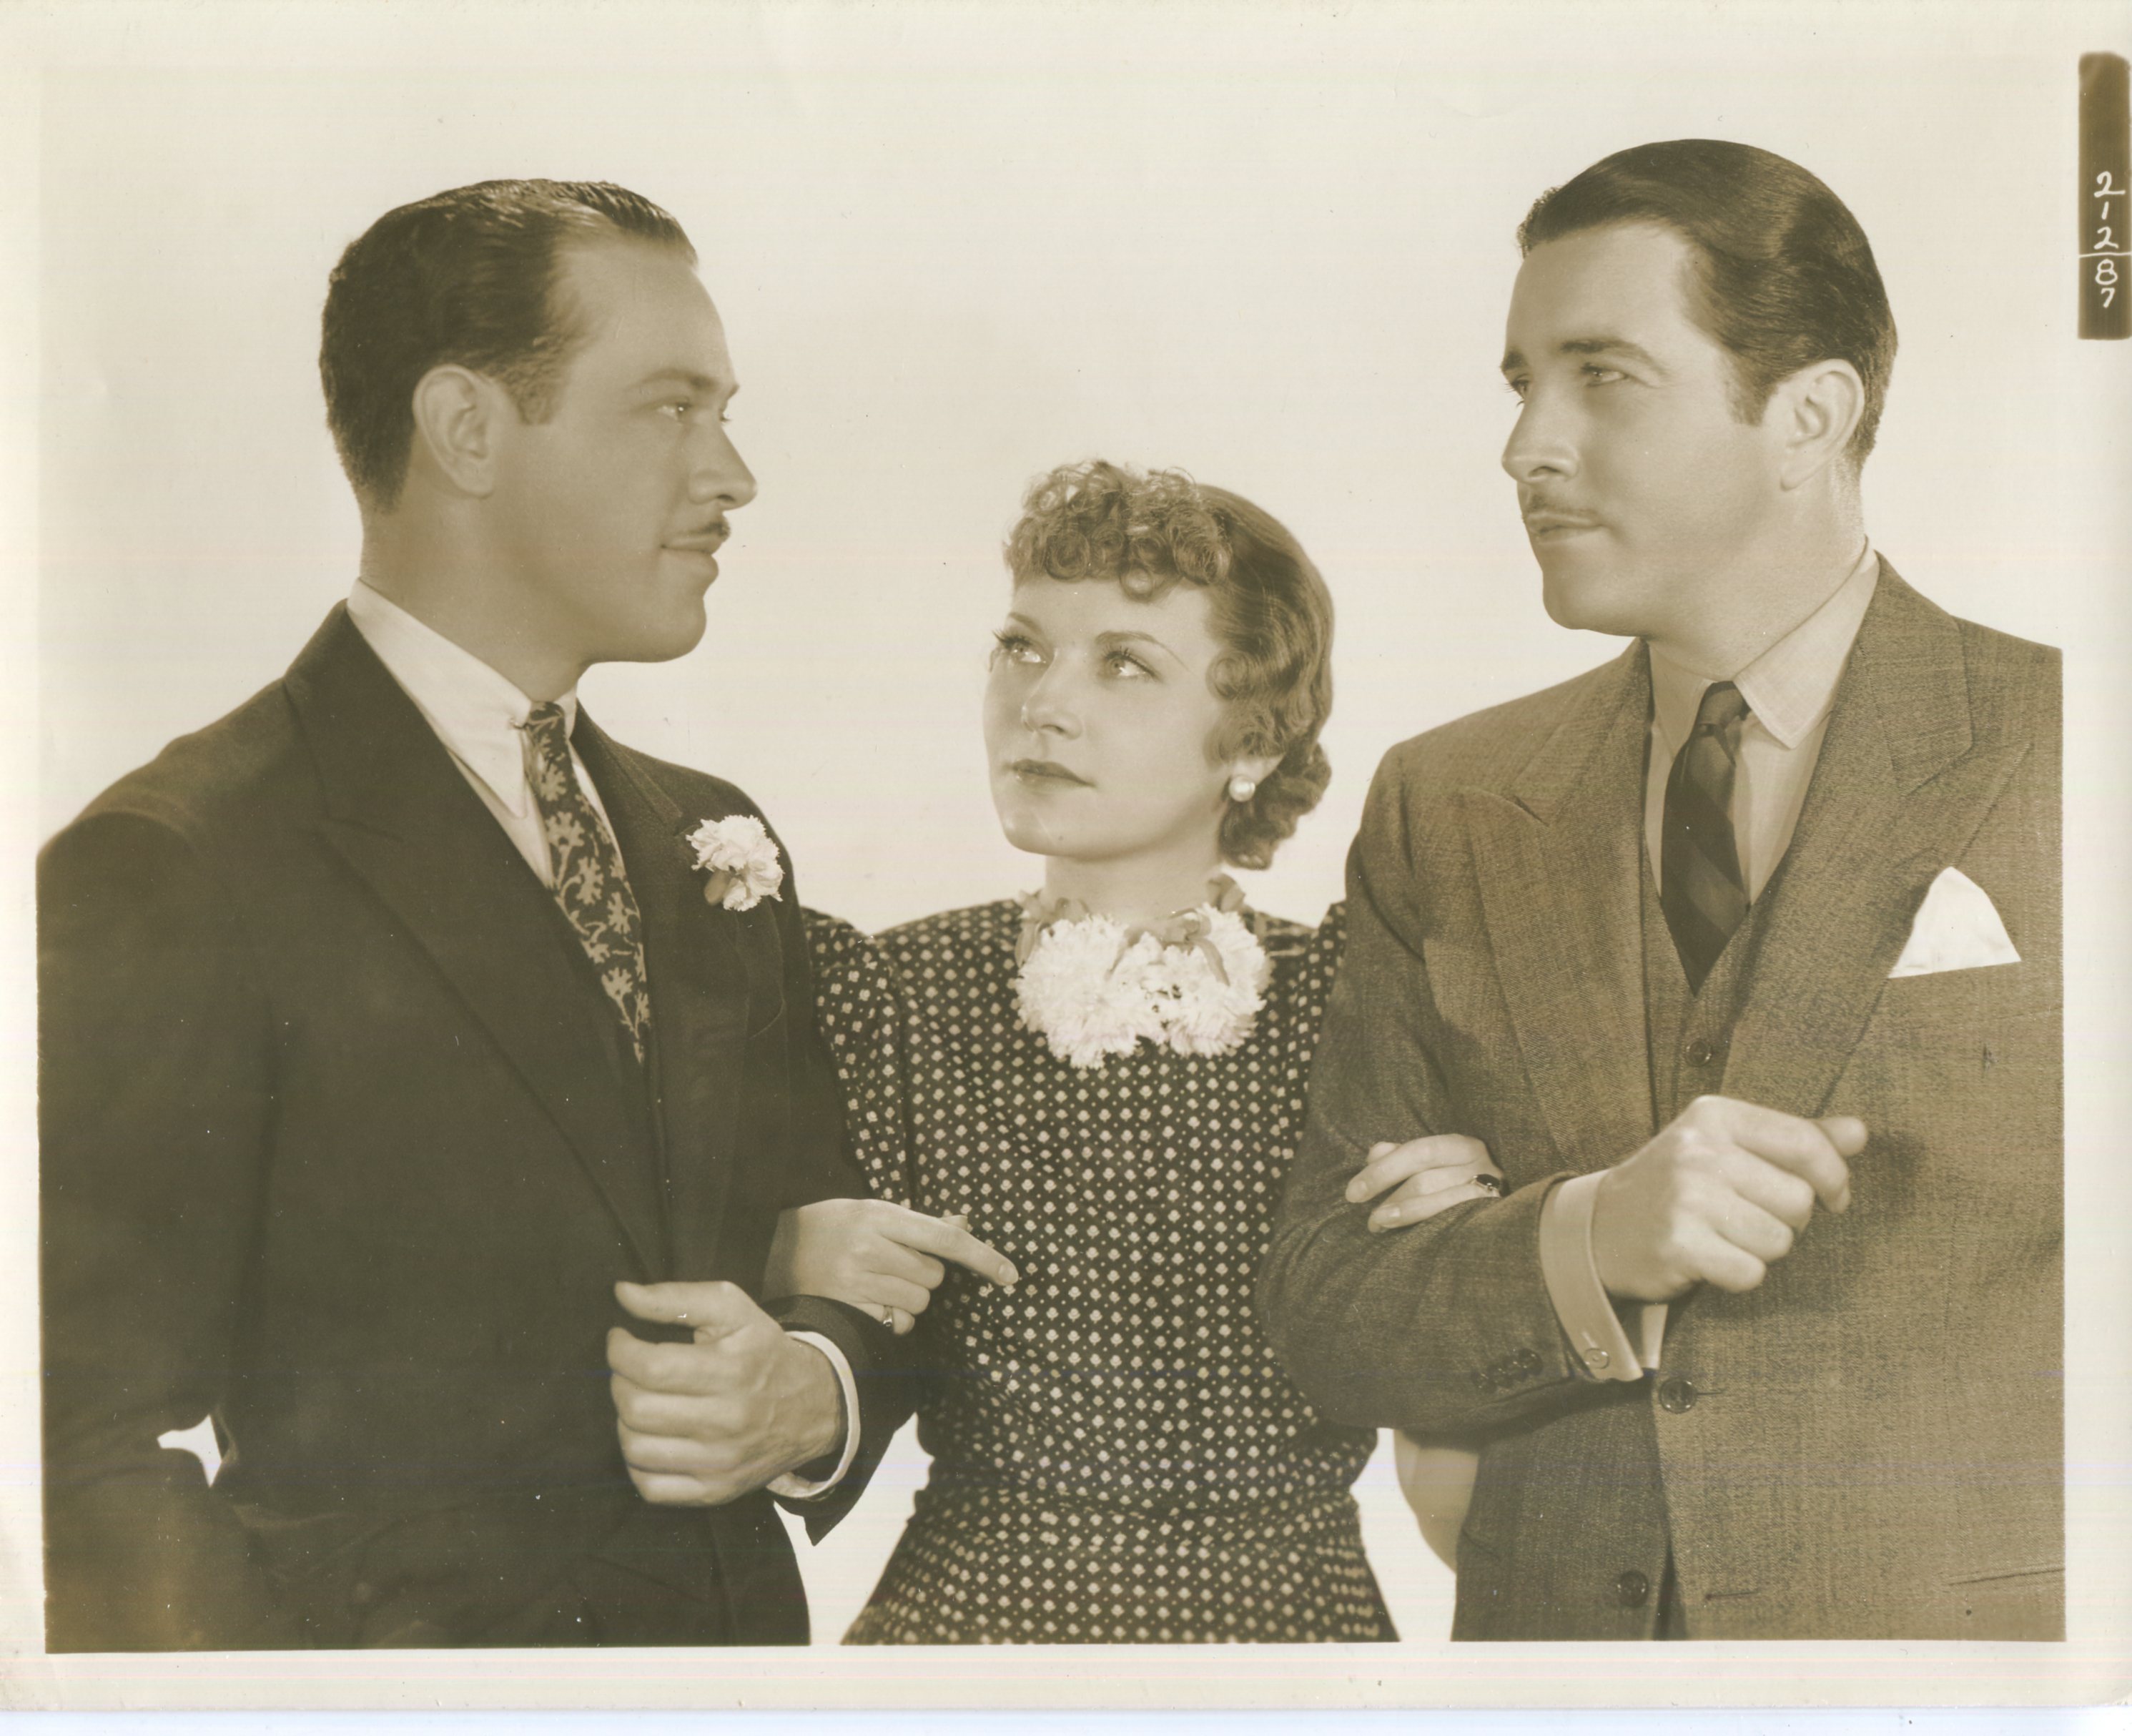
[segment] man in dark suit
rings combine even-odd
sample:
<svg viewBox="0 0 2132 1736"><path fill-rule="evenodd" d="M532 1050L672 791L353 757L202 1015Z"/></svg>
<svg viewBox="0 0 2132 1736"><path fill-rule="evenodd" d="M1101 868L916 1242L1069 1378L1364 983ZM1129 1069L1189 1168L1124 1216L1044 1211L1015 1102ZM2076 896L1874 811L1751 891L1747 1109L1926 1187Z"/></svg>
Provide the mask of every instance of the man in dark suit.
<svg viewBox="0 0 2132 1736"><path fill-rule="evenodd" d="M776 1213L814 1199L859 1193L818 1037L790 866L738 789L614 743L576 707L577 680L596 661L666 660L696 645L728 517L755 488L722 423L735 383L721 327L679 226L651 202L609 185L526 181L466 187L390 213L348 248L332 277L320 360L331 426L363 513L361 579L280 681L106 791L41 856L42 1215L48 1645L53 1649L804 1642L804 1596L766 1484L824 1528L842 1513L906 1410L886 1330L819 1298L756 1303ZM687 842L704 823L731 820L753 872L711 878ZM222 1450L218 1476L158 1438L210 1417Z"/></svg>
<svg viewBox="0 0 2132 1736"><path fill-rule="evenodd" d="M1894 354L1894 329L1867 241L1836 195L1797 165L1742 145L1685 140L1621 151L1539 200L1526 221L1503 370L1523 405L1505 454L1556 621L1636 639L1608 666L1404 743L1382 765L1349 864L1349 943L1313 1076L1310 1121L1260 1287L1273 1339L1301 1384L1332 1416L1471 1445L1479 1465L1457 1549L1457 1637L2058 1637L2062 1628L2058 655L1946 614L1909 587L1866 541L1858 488ZM1506 1191L1376 1236L1347 1195L1376 1142L1456 1131L1487 1142Z"/></svg>

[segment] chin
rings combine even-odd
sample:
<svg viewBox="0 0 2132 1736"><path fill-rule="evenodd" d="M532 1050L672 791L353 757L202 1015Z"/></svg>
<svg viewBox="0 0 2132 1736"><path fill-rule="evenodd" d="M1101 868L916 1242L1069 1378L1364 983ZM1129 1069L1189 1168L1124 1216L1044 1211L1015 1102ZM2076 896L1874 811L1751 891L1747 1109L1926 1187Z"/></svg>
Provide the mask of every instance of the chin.
<svg viewBox="0 0 2132 1736"><path fill-rule="evenodd" d="M1011 846L1020 851L1041 856L1058 854L1059 839L1037 814L1031 811L1024 793L1017 790L1009 794L996 796L996 811L1004 839Z"/></svg>
<svg viewBox="0 0 2132 1736"><path fill-rule="evenodd" d="M673 661L692 652L701 642L707 628L707 616L699 607L691 616L650 626L631 636L630 650L617 652L606 661L655 663Z"/></svg>
<svg viewBox="0 0 2132 1736"><path fill-rule="evenodd" d="M1634 636L1640 629L1627 621L1633 613L1621 594L1624 588L1613 575L1568 570L1568 563L1542 561L1544 606L1549 618L1564 628L1611 634Z"/></svg>

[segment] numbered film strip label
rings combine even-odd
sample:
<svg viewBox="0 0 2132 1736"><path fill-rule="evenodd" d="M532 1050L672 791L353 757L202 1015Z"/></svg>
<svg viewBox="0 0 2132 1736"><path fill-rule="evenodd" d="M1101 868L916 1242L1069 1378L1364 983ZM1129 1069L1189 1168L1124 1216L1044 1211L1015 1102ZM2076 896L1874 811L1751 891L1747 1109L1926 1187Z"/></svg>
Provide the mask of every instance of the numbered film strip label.
<svg viewBox="0 0 2132 1736"><path fill-rule="evenodd" d="M2132 335L2132 281L2128 281L2128 240L2132 235L2132 107L2128 107L2128 61L2120 55L2098 53L2082 55L2080 63L2080 336L2084 339L2124 339Z"/></svg>

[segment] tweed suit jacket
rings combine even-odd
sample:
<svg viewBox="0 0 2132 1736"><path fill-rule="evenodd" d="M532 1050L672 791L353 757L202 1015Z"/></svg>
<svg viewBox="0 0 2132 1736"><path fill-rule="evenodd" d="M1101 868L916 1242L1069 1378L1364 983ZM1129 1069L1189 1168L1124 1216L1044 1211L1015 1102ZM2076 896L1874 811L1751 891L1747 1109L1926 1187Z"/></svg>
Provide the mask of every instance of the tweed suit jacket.
<svg viewBox="0 0 2132 1736"><path fill-rule="evenodd" d="M795 889L744 914L709 906L681 836L703 819L756 811L733 786L632 753L579 715L575 743L603 795L641 913L654 1017L649 1074L638 1068L559 907L339 608L281 681L112 787L46 848L40 862L44 1392L48 1644L53 1650L805 1641L805 1602L785 1532L764 1493L712 1509L654 1507L636 1494L619 1454L604 1335L628 1320L612 1294L616 1280L726 1279L757 1292L776 1212L811 1199L866 1191L845 1151L838 1094L817 1036ZM891 1335L841 1305L801 1298L781 1311L840 1345L860 1376L865 1445L852 1475L809 1512L819 1529L847 1508L908 1406ZM157 1438L212 1416L223 1448L218 1476Z"/></svg>
<svg viewBox="0 0 2132 1736"><path fill-rule="evenodd" d="M1644 647L1558 687L1450 724L1395 748L1381 767L1348 867L1349 941L1313 1076L1310 1116L1258 1289L1270 1338L1302 1387L1334 1418L1472 1443L1481 1457L1458 1549L1457 1637L1639 1637L1653 1633L1669 1556L1689 1637L2051 1637L2062 1634L2062 1195L2058 653L1952 618L1915 593L1885 564L1844 674L1786 862L1768 889L1737 1017L1721 1040L1721 1094L1804 1116L1855 1113L1870 1129L1846 1216L1820 1213L1753 1291L1695 1291L1672 1307L1657 1373L1638 1382L1596 1382L1581 1371L1551 1307L1537 1253L1539 1210L1553 1181L1622 1160L1657 1131L1642 964L1643 797L1650 687ZM1372 1236L1341 1192L1371 1142L1444 1131L1485 1139L1506 1177L1506 1198L1461 1205L1414 1229ZM1890 979L1927 888L1954 865L1991 897L2020 963Z"/></svg>

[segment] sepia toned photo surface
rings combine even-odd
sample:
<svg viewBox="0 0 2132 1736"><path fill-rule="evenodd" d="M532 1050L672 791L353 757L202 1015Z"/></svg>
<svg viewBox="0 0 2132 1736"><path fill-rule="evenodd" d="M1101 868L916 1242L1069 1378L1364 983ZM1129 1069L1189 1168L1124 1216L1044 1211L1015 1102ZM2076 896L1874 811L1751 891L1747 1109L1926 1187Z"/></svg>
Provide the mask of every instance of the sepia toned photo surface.
<svg viewBox="0 0 2132 1736"><path fill-rule="evenodd" d="M2132 213L2095 106L2132 26L2113 7L793 4L526 7L31 7L7 16L4 605L17 728L9 861L0 1692L22 1707L2098 1704L2131 1674L2121 1074L2132 344L2099 335Z"/></svg>

